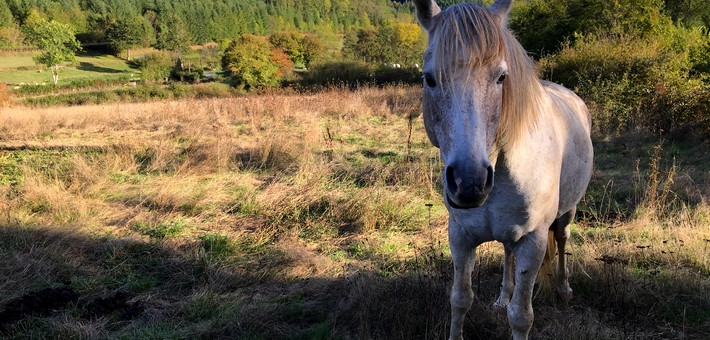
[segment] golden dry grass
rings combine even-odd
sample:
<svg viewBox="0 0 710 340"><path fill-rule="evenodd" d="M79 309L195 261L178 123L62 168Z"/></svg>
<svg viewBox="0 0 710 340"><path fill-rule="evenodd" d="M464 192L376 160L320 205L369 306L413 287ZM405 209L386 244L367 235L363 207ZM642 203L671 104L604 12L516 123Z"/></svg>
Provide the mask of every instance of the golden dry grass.
<svg viewBox="0 0 710 340"><path fill-rule="evenodd" d="M233 98L36 109L17 107L0 108L0 273L0 312L11 310L21 317L0 322L0 335L21 338L27 336L161 338L200 337L255 338L443 338L448 324L447 292L451 272L445 225L446 217L439 190L440 162L438 151L429 145L420 118L420 89L405 87L332 90L306 95L272 93ZM706 200L710 186L707 151L696 145L640 139L596 142L597 169L572 230L570 267L575 298L569 305L540 293L536 298L535 338L689 338L710 335L709 265L710 213ZM509 338L505 317L490 308L500 285L502 248L492 243L479 247L474 281L477 298L464 331L478 338ZM48 287L68 287L78 296L57 308L45 303L19 312L13 303ZM112 309L100 307L111 300Z"/></svg>

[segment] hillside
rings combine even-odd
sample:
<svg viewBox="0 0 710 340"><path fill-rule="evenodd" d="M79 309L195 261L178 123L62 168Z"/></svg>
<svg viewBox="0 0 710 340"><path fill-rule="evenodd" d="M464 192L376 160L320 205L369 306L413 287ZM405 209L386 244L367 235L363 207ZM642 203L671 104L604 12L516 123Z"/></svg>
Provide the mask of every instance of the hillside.
<svg viewBox="0 0 710 340"><path fill-rule="evenodd" d="M383 0L295 0L275 1L251 0L238 1L230 0L219 0L207 2L190 0L168 1L154 1L132 0L114 1L94 0L90 1L10 0L0 0L0 27L7 31L13 28L18 29L32 12L70 26L82 43L106 42L106 33L114 22L124 20L135 21L142 31L145 44L159 44L174 32L185 31L191 43L218 42L245 33L262 35L285 30L295 30L303 32L325 31L339 33L370 26L386 19L400 18L405 21L412 21L413 5ZM10 32L5 32L5 45L9 44ZM0 48L3 40L0 33Z"/></svg>

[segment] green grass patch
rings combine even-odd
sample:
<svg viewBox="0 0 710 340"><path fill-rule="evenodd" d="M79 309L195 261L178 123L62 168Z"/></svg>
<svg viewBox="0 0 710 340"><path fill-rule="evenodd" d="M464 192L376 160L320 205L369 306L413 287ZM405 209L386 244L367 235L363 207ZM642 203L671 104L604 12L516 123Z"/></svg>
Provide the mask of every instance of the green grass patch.
<svg viewBox="0 0 710 340"><path fill-rule="evenodd" d="M182 220L176 221L169 221L163 222L156 224L151 223L142 221L136 222L132 227L132 229L144 235L157 239L164 239L164 238L177 236L184 230L188 227L187 222Z"/></svg>
<svg viewBox="0 0 710 340"><path fill-rule="evenodd" d="M76 153L71 150L20 150L16 151L4 151L0 152L0 185L19 186L24 185L25 176L25 168L33 170L42 175L46 179L56 178L65 179L73 168L73 162L71 158Z"/></svg>
<svg viewBox="0 0 710 340"><path fill-rule="evenodd" d="M226 235L215 233L211 233L200 236L199 238L201 241L201 249L207 256L211 258L215 258L219 259L224 258L234 253L236 248L235 243Z"/></svg>

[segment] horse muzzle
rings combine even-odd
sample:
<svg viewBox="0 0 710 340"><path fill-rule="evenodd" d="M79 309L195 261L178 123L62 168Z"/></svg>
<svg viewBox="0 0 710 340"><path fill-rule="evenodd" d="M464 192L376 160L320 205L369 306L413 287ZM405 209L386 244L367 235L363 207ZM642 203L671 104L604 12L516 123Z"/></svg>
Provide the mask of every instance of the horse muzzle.
<svg viewBox="0 0 710 340"><path fill-rule="evenodd" d="M446 199L451 207L457 209L468 209L480 207L484 203L491 191L494 184L494 172L493 167L487 160L483 166L477 168L463 167L459 167L454 164L446 167L445 171L444 180L445 193Z"/></svg>

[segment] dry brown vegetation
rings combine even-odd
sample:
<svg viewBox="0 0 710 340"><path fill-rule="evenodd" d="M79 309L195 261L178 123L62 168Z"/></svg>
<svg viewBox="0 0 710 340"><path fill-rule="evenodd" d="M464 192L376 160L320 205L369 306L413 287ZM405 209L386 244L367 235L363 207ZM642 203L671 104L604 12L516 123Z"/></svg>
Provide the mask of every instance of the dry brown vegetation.
<svg viewBox="0 0 710 340"><path fill-rule="evenodd" d="M0 107L0 261L0 337L175 338L444 338L448 324L448 295L451 267L446 237L446 214L439 191L440 161L437 150L428 144L420 117L420 89L412 86L329 91L309 95L265 94L235 98L38 109ZM660 141L636 136L611 140L597 137L595 174L572 230L571 281L576 297L568 304L540 293L536 298L535 338L700 338L710 336L710 210L706 202L710 192L710 155L706 141ZM491 243L480 247L474 279L477 298L463 332L473 338L510 338L505 316L491 309L501 278L501 246Z"/></svg>

